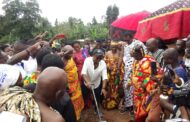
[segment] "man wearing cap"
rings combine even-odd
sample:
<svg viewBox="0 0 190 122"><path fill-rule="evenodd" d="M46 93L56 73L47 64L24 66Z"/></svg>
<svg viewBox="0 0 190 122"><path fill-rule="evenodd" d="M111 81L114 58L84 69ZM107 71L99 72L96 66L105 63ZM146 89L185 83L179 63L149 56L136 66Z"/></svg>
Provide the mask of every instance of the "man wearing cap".
<svg viewBox="0 0 190 122"><path fill-rule="evenodd" d="M88 89L94 88L96 98L98 103L100 103L100 98L102 94L105 97L107 93L106 89L107 83L107 78L108 80L107 73L107 69L106 64L104 60L102 60L104 57L104 53L101 49L97 49L93 51L93 56L91 57L86 58L85 60L81 74L84 79L84 83L87 88L86 89L85 94L83 94L84 100L86 100L86 97L90 94L88 94L90 90ZM102 79L102 86L101 83L101 77Z"/></svg>

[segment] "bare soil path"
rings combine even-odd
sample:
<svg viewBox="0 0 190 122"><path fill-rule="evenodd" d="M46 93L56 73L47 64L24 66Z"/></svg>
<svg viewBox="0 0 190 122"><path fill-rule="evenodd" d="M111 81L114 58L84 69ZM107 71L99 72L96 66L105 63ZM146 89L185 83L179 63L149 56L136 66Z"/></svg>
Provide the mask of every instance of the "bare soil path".
<svg viewBox="0 0 190 122"><path fill-rule="evenodd" d="M130 117L129 116L128 112L127 112L123 114L120 113L119 110L112 110L110 111L102 110L103 114L104 112L103 117L105 121L106 119L106 122L129 122ZM82 114L81 119L79 122L99 122L98 116L96 115L95 114L93 109L87 109L89 110L84 110Z"/></svg>

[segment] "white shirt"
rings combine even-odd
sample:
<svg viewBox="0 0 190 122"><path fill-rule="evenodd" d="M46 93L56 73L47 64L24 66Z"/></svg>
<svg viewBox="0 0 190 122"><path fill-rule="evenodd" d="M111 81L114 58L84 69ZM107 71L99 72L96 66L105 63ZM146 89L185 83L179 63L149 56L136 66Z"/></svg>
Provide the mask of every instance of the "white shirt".
<svg viewBox="0 0 190 122"><path fill-rule="evenodd" d="M190 68L190 59L186 58L185 61L185 66L189 68Z"/></svg>
<svg viewBox="0 0 190 122"><path fill-rule="evenodd" d="M85 59L82 70L81 75L85 75L89 76L90 80L91 83L94 84L94 88L98 88L101 82L101 76L103 81L104 80L108 79L107 73L107 69L105 61L103 60L100 61L98 66L95 70L94 67L93 57L89 57Z"/></svg>
<svg viewBox="0 0 190 122"><path fill-rule="evenodd" d="M31 55L28 60L23 60L20 62L14 65L18 67L23 77L23 78L27 75L33 74L32 73L37 71L37 62L36 58L32 58Z"/></svg>
<svg viewBox="0 0 190 122"><path fill-rule="evenodd" d="M18 68L14 66L6 64L0 64L0 90L7 88L11 86L15 85L19 78L20 74L20 72Z"/></svg>
<svg viewBox="0 0 190 122"><path fill-rule="evenodd" d="M4 111L0 113L0 120L4 122L6 121L9 122L27 122L26 119L26 117L18 114L6 111Z"/></svg>
<svg viewBox="0 0 190 122"><path fill-rule="evenodd" d="M141 45L143 48L146 54L147 52L147 50L145 46L141 41L134 39L131 44L124 46L124 54L123 61L125 65L124 67L125 71L124 79L125 81L128 80L132 70L132 66L134 61L134 59L135 58L131 57L130 53L135 46L137 45Z"/></svg>

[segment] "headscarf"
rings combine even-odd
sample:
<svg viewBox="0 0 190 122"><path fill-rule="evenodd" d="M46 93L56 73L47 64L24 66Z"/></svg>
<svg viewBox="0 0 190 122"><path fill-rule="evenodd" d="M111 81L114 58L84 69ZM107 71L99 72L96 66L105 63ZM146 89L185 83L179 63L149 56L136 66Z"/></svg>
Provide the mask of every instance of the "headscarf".
<svg viewBox="0 0 190 122"><path fill-rule="evenodd" d="M144 57L145 53L145 52L142 46L138 44L136 44L133 48L131 53L133 54L136 53L141 53Z"/></svg>

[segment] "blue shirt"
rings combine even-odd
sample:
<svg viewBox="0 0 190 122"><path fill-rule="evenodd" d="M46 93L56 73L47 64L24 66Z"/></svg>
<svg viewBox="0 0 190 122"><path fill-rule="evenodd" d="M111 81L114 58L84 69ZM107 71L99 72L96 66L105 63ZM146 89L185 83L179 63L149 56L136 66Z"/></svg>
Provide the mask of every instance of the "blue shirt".
<svg viewBox="0 0 190 122"><path fill-rule="evenodd" d="M186 81L187 83L188 79L187 73L184 67L180 66L178 66L178 67L174 69L176 74L184 80L185 83Z"/></svg>
<svg viewBox="0 0 190 122"><path fill-rule="evenodd" d="M177 75L185 81L183 82L187 82L188 80L187 72L186 71L184 67L180 65L181 66L176 67L174 70ZM178 89L172 81L167 85L170 87L175 88L173 89Z"/></svg>

